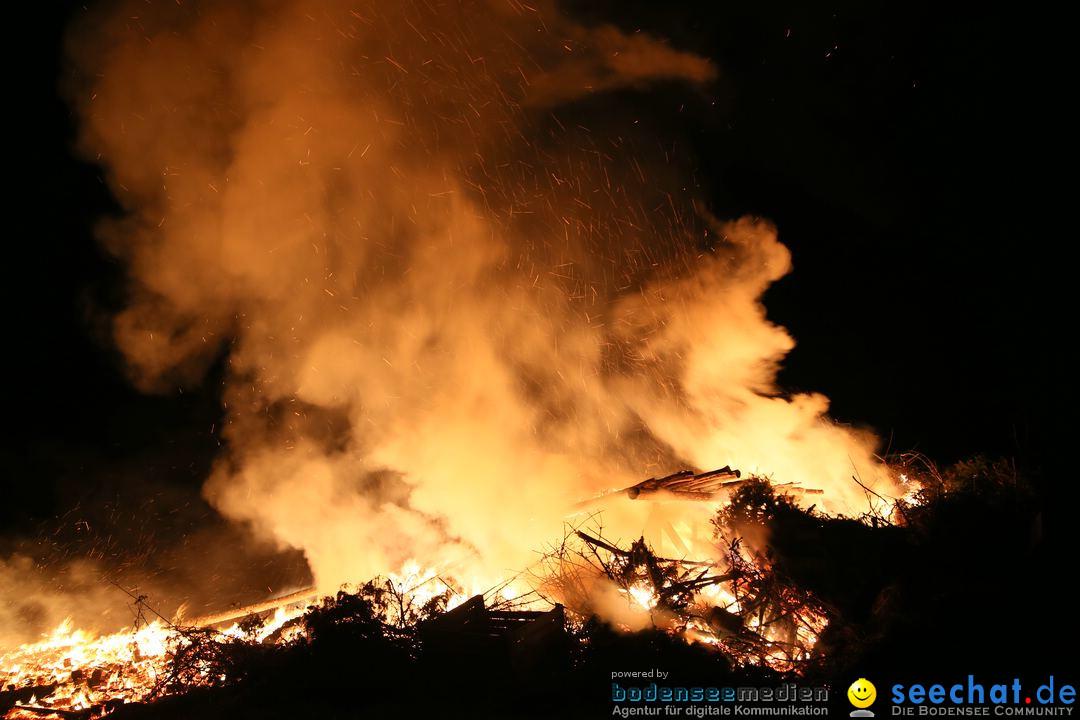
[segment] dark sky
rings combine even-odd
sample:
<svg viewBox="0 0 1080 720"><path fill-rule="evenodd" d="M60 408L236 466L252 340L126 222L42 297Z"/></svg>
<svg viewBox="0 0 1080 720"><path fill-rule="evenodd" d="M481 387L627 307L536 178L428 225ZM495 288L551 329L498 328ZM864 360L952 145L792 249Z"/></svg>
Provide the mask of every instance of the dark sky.
<svg viewBox="0 0 1080 720"><path fill-rule="evenodd" d="M1066 383L1061 348L1072 323L1054 324L1061 310L1052 300L1066 271L1063 193L1047 191L1060 155L1050 99L1061 95L1051 41L1052 19L981 8L969 12L929 3L747 3L643 2L581 0L567 5L585 18L652 32L714 59L722 75L711 95L677 116L662 99L642 106L664 108L646 121L689 135L700 181L720 217L756 213L774 220L794 256L795 272L766 295L771 318L789 328L798 343L781 377L787 389L821 391L832 398L835 418L876 428L895 451L918 450L945 462L979 453L1016 458L1034 468L1047 461L1052 400ZM107 341L106 310L123 300L123 269L97 249L92 222L113 207L97 170L72 154L73 117L58 95L63 30L79 6L39 2L28 17L8 18L7 114L18 130L8 135L7 178L17 186L9 205L4 267L4 410L9 422L0 451L0 529L10 534L46 528L77 502L146 507L180 503L195 523L208 512L196 493L218 444L220 376L170 397L145 397L128 387Z"/></svg>

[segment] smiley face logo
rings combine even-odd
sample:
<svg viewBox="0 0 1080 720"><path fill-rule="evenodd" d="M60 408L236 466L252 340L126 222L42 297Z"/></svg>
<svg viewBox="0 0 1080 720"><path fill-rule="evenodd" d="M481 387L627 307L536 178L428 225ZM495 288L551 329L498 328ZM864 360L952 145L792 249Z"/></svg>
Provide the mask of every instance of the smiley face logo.
<svg viewBox="0 0 1080 720"><path fill-rule="evenodd" d="M847 692L848 698L852 705L860 709L868 707L873 704L876 698L876 688L872 683L864 678L859 678L849 687Z"/></svg>

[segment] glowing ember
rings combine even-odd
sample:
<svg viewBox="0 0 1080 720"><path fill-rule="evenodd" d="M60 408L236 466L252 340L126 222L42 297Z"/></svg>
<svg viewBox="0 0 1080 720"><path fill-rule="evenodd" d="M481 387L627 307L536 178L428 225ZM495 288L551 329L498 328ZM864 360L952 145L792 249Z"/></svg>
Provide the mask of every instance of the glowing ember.
<svg viewBox="0 0 1080 720"><path fill-rule="evenodd" d="M647 610L655 607L659 598L653 588L641 585L636 585L627 589L627 592L630 596L638 605Z"/></svg>
<svg viewBox="0 0 1080 720"><path fill-rule="evenodd" d="M100 636L74 627L66 620L47 637L0 654L0 688L40 688L39 692L24 702L20 701L4 716L6 720L27 717L41 718L43 710L71 711L107 707L111 704L145 701L168 693L162 683L177 652L190 643L186 628L155 621L138 629ZM256 623L237 621L226 627L211 631L210 638L217 641L231 640L250 643L287 643L302 637L302 625L285 626L305 613L306 606L290 603L274 609L269 616ZM389 580L400 589L404 606L410 608L418 607L444 593L448 607L453 607L467 599L462 594L435 586L436 574L411 561ZM228 678L215 678L203 672L192 684L213 684ZM32 715L19 708L37 708ZM390 621L397 622L400 618L391 616Z"/></svg>
<svg viewBox="0 0 1080 720"><path fill-rule="evenodd" d="M0 687L43 687L42 695L16 705L6 718L22 717L18 714L18 705L61 710L78 710L103 706L111 702L134 702L144 700L160 693L159 684L176 649L187 641L178 629L156 621L136 630L97 637L85 631L72 628L66 620L42 641L21 646L0 656ZM288 621L302 614L303 609L287 610L280 607L255 633L247 633L238 623L217 632L221 639L232 638L253 642L261 642L277 631Z"/></svg>

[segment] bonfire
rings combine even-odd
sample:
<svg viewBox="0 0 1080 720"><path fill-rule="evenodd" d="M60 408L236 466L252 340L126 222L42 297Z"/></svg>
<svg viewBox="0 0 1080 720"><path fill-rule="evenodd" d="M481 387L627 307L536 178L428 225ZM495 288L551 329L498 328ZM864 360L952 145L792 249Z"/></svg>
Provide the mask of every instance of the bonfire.
<svg viewBox="0 0 1080 720"><path fill-rule="evenodd" d="M503 622L533 622L542 617L558 617L559 630L572 631L597 618L627 633L651 628L711 649L739 665L760 665L782 672L799 672L820 659L814 648L830 617L826 605L776 572L763 545L747 541L746 530L762 526L778 505L793 507L792 498L816 493L723 469L706 473L683 472L645 481L615 494L631 499L718 503L719 510L712 521L716 559L659 557L643 536L623 546L604 537L603 512L577 515L593 501L577 503L561 542L546 549L536 564L471 599L452 578L410 562L398 574L341 590L336 599L320 599L312 588L199 618L166 618L155 611L150 598L124 590L136 618L131 630L100 636L62 622L48 637L0 654L0 701L5 720L105 715L126 703L148 703L169 695L233 684L247 672L243 664L256 652L308 642L313 613L325 607L374 598L380 623L437 643L424 627L454 628L454 614L479 611L488 624L494 611ZM915 484L906 498L892 501L894 512L915 503ZM891 522L874 510L862 518L867 523ZM880 510L883 499L868 495L869 507Z"/></svg>

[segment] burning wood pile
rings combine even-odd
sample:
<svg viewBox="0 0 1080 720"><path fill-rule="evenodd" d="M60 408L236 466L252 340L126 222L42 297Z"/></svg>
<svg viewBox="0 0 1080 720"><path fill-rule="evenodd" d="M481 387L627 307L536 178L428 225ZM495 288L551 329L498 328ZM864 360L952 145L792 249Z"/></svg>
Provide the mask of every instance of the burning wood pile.
<svg viewBox="0 0 1080 720"><path fill-rule="evenodd" d="M699 475L687 472L645 481L626 490L631 499L647 494L665 493L697 500L714 499L722 493L730 500L713 522L720 558L712 560L660 557L642 536L625 547L604 538L600 515L589 517L597 529L594 533L571 527L560 544L547 551L536 578L539 587L582 615L612 618L627 631L658 627L694 642L705 643L724 653L738 664L759 664L782 670L794 670L813 659L816 640L828 621L824 606L810 594L782 580L765 553L743 542L741 521L749 509L760 508L763 500L775 498L777 490L787 492L791 486L775 486L758 478L739 479L739 472L725 469Z"/></svg>
<svg viewBox="0 0 1080 720"><path fill-rule="evenodd" d="M839 678L872 653L911 652L911 633L930 625L934 637L947 637L951 616L941 613L941 597L987 621L994 608L968 601L988 589L1000 558L1027 563L1040 551L1039 516L1022 481L1010 470L978 463L923 475L908 498L894 501L892 514L870 513L861 518L837 517L801 508L767 481L748 477L712 515L712 557L674 557L657 551L646 539L620 540L609 537L598 512L570 527L528 572L481 595L467 593L441 573L413 568L401 576L378 579L314 603L306 592L201 619L202 626L152 616L146 597L132 597L141 624L135 630L99 637L64 624L44 640L0 654L0 718L14 719L116 717L185 717L225 717L267 711L266 717L316 716L339 708L342 688L363 687L398 704L419 702L417 683L453 694L468 684L498 693L517 692L530 683L549 699L553 685L569 696L595 699L596 685L574 685L573 678L592 677L635 652L660 653L665 664L729 674L727 682L744 682L749 676ZM956 557L974 558L972 544L993 550L971 568L956 563ZM284 710L276 706L283 697L295 704ZM863 568L853 583L850 567ZM962 642L978 642L969 632Z"/></svg>
<svg viewBox="0 0 1080 720"><path fill-rule="evenodd" d="M532 591L518 595L507 582L489 592L490 606L482 595L470 598L439 575L414 568L407 576L372 581L352 595L341 593L336 601L339 608L360 596L372 608L380 633L391 632L449 663L462 647L473 647L475 655L499 655L521 668L541 657L551 658L566 626L579 626L594 616L623 631L655 629L714 648L739 664L756 664L793 671L813 659L816 638L827 623L826 612L813 596L781 580L766 557L742 542L736 520L776 492L767 482L725 468L701 475L687 472L645 481L624 491L631 499L667 495L697 501L728 499L714 523L717 556L711 560L659 557L642 536L625 546L604 537L600 512L588 516L595 529L571 528L528 574ZM65 624L39 643L23 646L0 657L0 711L5 719L105 715L124 703L145 702L191 690L235 683L256 656L310 642L312 624L325 605L309 605L317 597L310 589L276 599L187 621L154 617L145 597L130 593L138 620L133 630L98 638Z"/></svg>
<svg viewBox="0 0 1080 720"><path fill-rule="evenodd" d="M130 631L99 637L64 623L42 642L25 645L0 656L0 712L5 712L4 718L77 717L104 714L127 702L151 700L190 686L215 686L226 680L225 671L235 650L270 643L288 642L293 635L289 630L290 623L305 611L288 600L276 602L270 615L251 613L224 627L215 627L213 622L202 624L173 622L161 617L145 621L145 597L135 599L136 612L141 619Z"/></svg>

